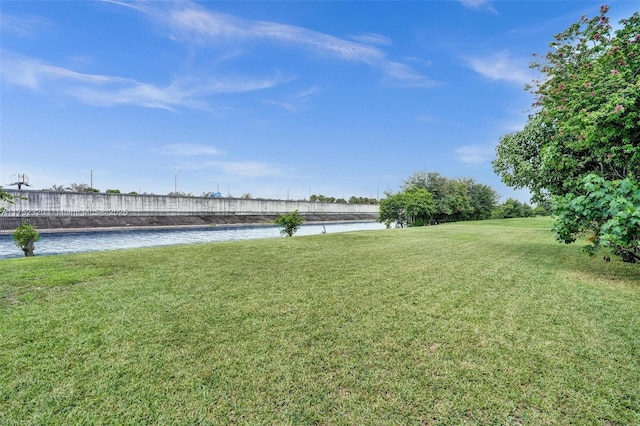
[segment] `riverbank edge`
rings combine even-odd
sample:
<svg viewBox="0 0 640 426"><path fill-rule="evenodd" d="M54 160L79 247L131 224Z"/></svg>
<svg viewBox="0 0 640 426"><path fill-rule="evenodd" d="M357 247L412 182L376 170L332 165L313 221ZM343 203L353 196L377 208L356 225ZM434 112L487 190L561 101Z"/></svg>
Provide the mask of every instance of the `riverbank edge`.
<svg viewBox="0 0 640 426"><path fill-rule="evenodd" d="M1 218L0 235L12 234L21 223L27 223L33 225L40 234L86 232L99 232L137 230L195 229L204 228L218 228L260 226L276 226L274 222L278 215L238 215L228 216L217 215L213 216L177 216L153 217L137 216L136 224L124 223L115 223L111 221L100 223L99 217L92 217L90 222L87 217L74 217L62 226L45 226L52 224L48 221L44 222L44 218L22 217ZM363 223L376 221L377 216L373 215L303 215L307 224ZM160 222L164 222L168 219L173 223L156 224ZM81 227L83 221L86 226ZM86 219L81 221L76 219Z"/></svg>

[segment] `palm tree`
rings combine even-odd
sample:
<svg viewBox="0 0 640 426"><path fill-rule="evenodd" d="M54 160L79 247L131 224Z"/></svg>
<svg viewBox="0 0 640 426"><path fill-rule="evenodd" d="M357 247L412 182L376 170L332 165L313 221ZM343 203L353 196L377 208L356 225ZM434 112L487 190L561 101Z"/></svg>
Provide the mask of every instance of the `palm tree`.
<svg viewBox="0 0 640 426"><path fill-rule="evenodd" d="M65 187L62 185L53 185L49 188L45 189L45 191L60 192L61 192L65 191Z"/></svg>
<svg viewBox="0 0 640 426"><path fill-rule="evenodd" d="M73 192L86 192L89 187L90 186L84 183L73 183L66 189Z"/></svg>

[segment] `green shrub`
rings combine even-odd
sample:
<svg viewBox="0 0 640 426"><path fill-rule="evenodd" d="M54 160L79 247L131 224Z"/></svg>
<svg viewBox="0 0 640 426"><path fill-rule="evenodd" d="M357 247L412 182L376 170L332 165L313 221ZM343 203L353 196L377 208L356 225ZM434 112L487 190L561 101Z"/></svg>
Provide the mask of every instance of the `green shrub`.
<svg viewBox="0 0 640 426"><path fill-rule="evenodd" d="M26 256L34 256L34 242L40 239L39 234L33 226L23 223L17 228L13 234L13 237L16 243L23 251Z"/></svg>
<svg viewBox="0 0 640 426"><path fill-rule="evenodd" d="M288 214L280 215L276 218L275 223L282 226L281 234L286 235L290 237L297 231L299 227L304 221L303 217L299 215L298 209Z"/></svg>

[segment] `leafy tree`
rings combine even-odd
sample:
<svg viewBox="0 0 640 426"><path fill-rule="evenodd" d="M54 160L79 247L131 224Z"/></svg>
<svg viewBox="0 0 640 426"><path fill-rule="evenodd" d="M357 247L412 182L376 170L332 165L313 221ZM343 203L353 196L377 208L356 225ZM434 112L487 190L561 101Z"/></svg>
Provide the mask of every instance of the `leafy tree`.
<svg viewBox="0 0 640 426"><path fill-rule="evenodd" d="M550 202L549 194L561 192L566 179L559 171L549 171L542 167L542 150L555 133L555 127L545 121L543 115L536 115L531 117L522 131L506 135L502 137L496 149L497 157L492 163L495 173L501 176L501 180L506 184L519 189L528 188L532 194L532 202Z"/></svg>
<svg viewBox="0 0 640 426"><path fill-rule="evenodd" d="M443 176L438 173L432 172L422 172L416 172L403 182L402 190L407 190L413 188L421 188L425 189L431 194L435 202L435 210L433 216L433 220L437 222L445 222L452 212L444 198L449 194L449 178Z"/></svg>
<svg viewBox="0 0 640 426"><path fill-rule="evenodd" d="M530 217L534 216L534 211L532 207L527 203L523 203L517 200L512 198L508 198L504 203L496 208L492 217L500 219L509 218L515 218Z"/></svg>
<svg viewBox="0 0 640 426"><path fill-rule="evenodd" d="M120 194L121 192L120 190L116 189L108 189L104 192L106 193L115 194Z"/></svg>
<svg viewBox="0 0 640 426"><path fill-rule="evenodd" d="M640 173L640 13L636 12L628 19L620 20L619 29L613 31L608 15L609 6L602 6L598 15L592 18L584 17L563 32L556 35L548 53L532 66L544 75L529 88L535 97L535 111L522 131L501 138L497 151L498 157L494 162L494 170L501 175L503 182L514 186L531 188L535 201L554 199L555 210L560 215L555 227L558 239L568 242L585 229L582 213L572 216L568 212L583 208L595 221L589 229L593 232L594 250L604 241L614 241L604 237L611 206L589 189L596 185L595 177L602 179L595 193L602 191L615 199L617 188L636 187ZM617 236L615 251L622 253L625 260L632 260L637 242ZM616 216L620 226L634 229L634 216L627 214Z"/></svg>
<svg viewBox="0 0 640 426"><path fill-rule="evenodd" d="M467 185L471 201L471 206L473 210L469 218L472 220L482 220L491 218L494 209L498 203L499 196L497 192L487 185L477 183L472 179L464 179L464 181Z"/></svg>
<svg viewBox="0 0 640 426"><path fill-rule="evenodd" d="M504 218L516 218L527 217L525 208L525 204L519 201L509 197L505 203L504 214Z"/></svg>
<svg viewBox="0 0 640 426"><path fill-rule="evenodd" d="M0 215L1 215L6 211L6 207L2 205L3 203L14 204L15 200L18 199L27 201L28 199L27 197L21 196L15 196L8 193L2 190L2 186L0 186Z"/></svg>
<svg viewBox="0 0 640 426"><path fill-rule="evenodd" d="M388 226L395 222L399 227L412 226L421 226L430 223L435 208L435 204L432 196L425 188L411 188L409 190L395 194L387 194L387 198L380 201L380 205L378 221L384 223Z"/></svg>
<svg viewBox="0 0 640 426"><path fill-rule="evenodd" d="M14 197L1 189L3 187L0 187L0 203L6 203L13 204L14 202ZM6 209L6 207L2 206L0 206L0 215L2 215Z"/></svg>
<svg viewBox="0 0 640 426"><path fill-rule="evenodd" d="M310 202L340 203L343 204L347 203L356 204L378 204L378 200L374 198L361 197L351 196L348 201L343 198L339 198L322 195L312 194L309 199Z"/></svg>
<svg viewBox="0 0 640 426"><path fill-rule="evenodd" d="M432 172L418 171L420 172L415 172L407 179L403 182L402 189L404 190L415 187L427 189L435 199L443 198L447 191L447 186L449 178L443 176L436 172Z"/></svg>
<svg viewBox="0 0 640 426"><path fill-rule="evenodd" d="M315 201L327 203L332 203L336 201L335 197L329 197L321 194L319 195L311 195L312 201Z"/></svg>
<svg viewBox="0 0 640 426"><path fill-rule="evenodd" d="M379 201L378 200L374 198L362 197L351 196L348 201L348 203L353 204L367 204L374 205L379 203Z"/></svg>
<svg viewBox="0 0 640 426"><path fill-rule="evenodd" d="M432 196L425 188L414 188L404 193L404 197L405 211L408 218L408 222L409 226L422 226L431 222L431 219L435 209L435 204Z"/></svg>
<svg viewBox="0 0 640 426"><path fill-rule="evenodd" d="M286 235L292 237L294 233L298 230L300 225L304 224L304 220L302 216L300 216L298 210L285 214L277 216L275 223L282 226L281 234Z"/></svg>
<svg viewBox="0 0 640 426"><path fill-rule="evenodd" d="M580 181L586 194L577 196L571 193L566 196L558 198L556 209L557 220L554 226L558 240L567 243L572 243L579 237L586 234L590 234L588 238L589 244L585 248L591 255L601 246L610 248L612 252L621 256L625 262L635 262L640 261L640 187L636 181L628 178L615 181L609 181L595 174L589 174Z"/></svg>
<svg viewBox="0 0 640 426"><path fill-rule="evenodd" d="M441 201L441 205L445 206L446 210L450 211L449 216L441 218L441 221L456 221L469 220L473 216L474 211L471 198L468 187L462 180L450 179L448 183L448 192Z"/></svg>
<svg viewBox="0 0 640 426"><path fill-rule="evenodd" d="M596 173L608 180L623 179L630 175L640 176L640 134L638 130L640 114L640 13L636 12L632 17L620 22L621 28L613 33L607 14L609 7L602 6L599 15L591 19L584 17L565 31L555 36L544 61L533 63L532 67L544 73L545 78L536 82L532 88L542 119L555 130L545 142L540 156L542 172L560 174L568 184L564 185L565 193L580 187L581 178L590 173ZM555 190L552 195L564 195Z"/></svg>
<svg viewBox="0 0 640 426"><path fill-rule="evenodd" d="M408 216L406 212L404 197L403 198L404 193L400 193L396 194L387 194L387 198L381 200L378 215L378 222L385 223L388 228L392 223L396 223L400 227L405 227L408 222Z"/></svg>
<svg viewBox="0 0 640 426"><path fill-rule="evenodd" d="M489 186L477 183L471 178L454 179L446 177L434 172L419 171L412 174L402 185L402 192L408 192L418 189L423 189L430 193L434 204L429 216L429 223L436 223L466 220L478 220L490 218L498 202L498 194Z"/></svg>
<svg viewBox="0 0 640 426"><path fill-rule="evenodd" d="M468 220L473 218L474 210L471 197L469 183L474 181L467 179L453 179L446 177L434 172L416 172L406 180L403 185L403 190L410 190L414 188L422 188L427 190L433 197L435 204L435 210L432 216L433 222L447 222L463 220Z"/></svg>
<svg viewBox="0 0 640 426"><path fill-rule="evenodd" d="M34 245L35 241L39 240L39 234L33 226L23 223L17 228L13 234L13 237L16 243L23 251L26 257L34 256Z"/></svg>
<svg viewBox="0 0 640 426"><path fill-rule="evenodd" d="M541 204L540 204L533 208L532 212L533 216L549 216L551 213L551 211Z"/></svg>
<svg viewBox="0 0 640 426"><path fill-rule="evenodd" d="M174 197L192 197L196 196L192 193L188 193L180 191L176 192L171 192L167 194L167 196Z"/></svg>

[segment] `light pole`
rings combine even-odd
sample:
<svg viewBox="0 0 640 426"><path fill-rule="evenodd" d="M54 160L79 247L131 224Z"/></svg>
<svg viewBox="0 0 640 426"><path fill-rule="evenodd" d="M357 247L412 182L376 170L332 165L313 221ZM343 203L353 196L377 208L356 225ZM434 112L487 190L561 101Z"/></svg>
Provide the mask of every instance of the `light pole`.
<svg viewBox="0 0 640 426"><path fill-rule="evenodd" d="M182 170L181 168L175 175L174 178L174 194L177 195L177 178L179 174Z"/></svg>

